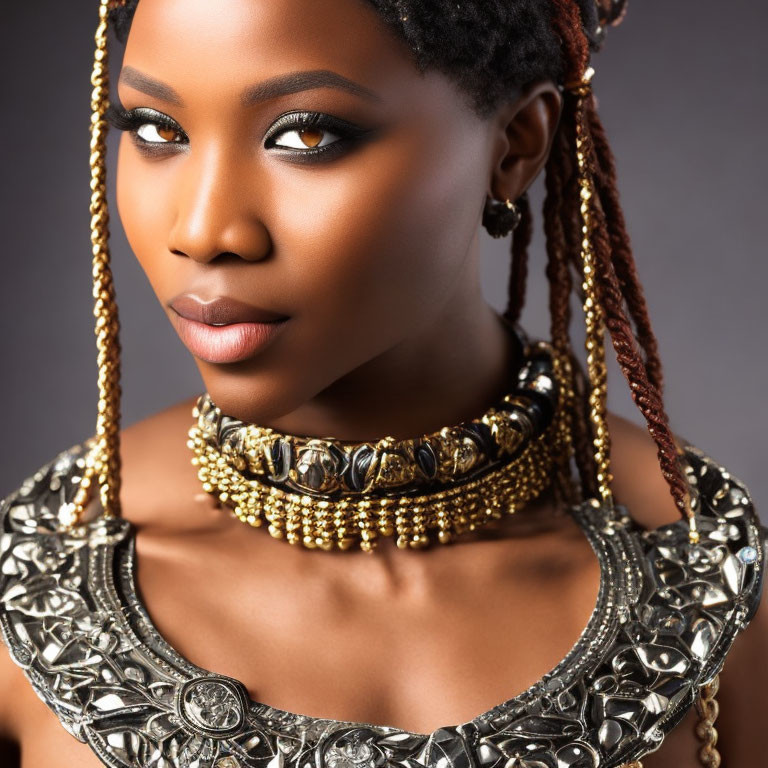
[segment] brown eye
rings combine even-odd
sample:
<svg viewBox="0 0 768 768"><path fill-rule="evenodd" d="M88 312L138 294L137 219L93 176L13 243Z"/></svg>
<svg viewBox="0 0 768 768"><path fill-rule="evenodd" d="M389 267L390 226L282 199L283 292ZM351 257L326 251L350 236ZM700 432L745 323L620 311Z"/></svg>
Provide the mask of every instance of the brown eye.
<svg viewBox="0 0 768 768"><path fill-rule="evenodd" d="M182 139L182 135L179 130L169 126L152 123L145 123L137 129L137 136L147 143L163 144L161 143L179 143Z"/></svg>
<svg viewBox="0 0 768 768"><path fill-rule="evenodd" d="M304 129L299 132L299 135L302 141L309 147L314 147L318 145L322 139L324 131L316 129Z"/></svg>
<svg viewBox="0 0 768 768"><path fill-rule="evenodd" d="M157 130L158 135L163 139L167 141L177 141L179 138L179 132L169 127L159 126Z"/></svg>
<svg viewBox="0 0 768 768"><path fill-rule="evenodd" d="M305 149L322 148L338 141L340 137L336 134L328 130L314 127L308 127L306 128L296 128L281 132L275 142L275 146L297 149Z"/></svg>

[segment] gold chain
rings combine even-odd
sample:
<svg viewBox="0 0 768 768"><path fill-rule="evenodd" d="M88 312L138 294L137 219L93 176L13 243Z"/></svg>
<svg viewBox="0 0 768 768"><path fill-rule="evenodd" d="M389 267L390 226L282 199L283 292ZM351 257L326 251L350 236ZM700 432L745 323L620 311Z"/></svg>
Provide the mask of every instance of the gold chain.
<svg viewBox="0 0 768 768"><path fill-rule="evenodd" d="M90 223L92 250L92 268L95 327L97 351L99 397L96 432L79 487L72 503L62 510L61 521L69 529L80 521L91 494L94 477L98 483L104 517L119 516L120 466L119 441L120 415L120 364L119 323L109 253L109 220L106 183L107 123L105 116L109 103L109 80L107 44L108 30L109 0L100 0L99 22L95 36L96 47L92 72L90 163L91 175Z"/></svg>
<svg viewBox="0 0 768 768"><path fill-rule="evenodd" d="M573 90L578 100L576 107L576 153L578 165L582 224L581 256L583 273L582 284L586 333L587 367L591 390L589 397L590 419L593 429L593 443L598 491L604 503L610 508L613 504L612 494L610 486L613 479L610 470L610 439L606 419L607 397L607 372L605 360L605 327L604 312L599 300L595 274L596 262L592 241L593 228L592 207L595 190L588 159L591 151L590 137L584 123L584 101L593 72L591 68L585 73L581 90Z"/></svg>
<svg viewBox="0 0 768 768"><path fill-rule="evenodd" d="M707 768L718 768L721 764L721 756L716 746L718 739L718 733L714 725L719 713L719 705L716 698L719 688L719 675L716 675L710 683L701 687L695 706L700 719L696 727L696 734L702 745L699 751L699 758L701 765Z"/></svg>

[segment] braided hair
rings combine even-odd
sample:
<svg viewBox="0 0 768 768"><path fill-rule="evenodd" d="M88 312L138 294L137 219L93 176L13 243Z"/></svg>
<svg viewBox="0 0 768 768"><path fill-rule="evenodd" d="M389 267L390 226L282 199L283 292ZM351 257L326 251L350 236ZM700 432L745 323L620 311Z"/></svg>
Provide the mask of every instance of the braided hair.
<svg viewBox="0 0 768 768"><path fill-rule="evenodd" d="M591 93L578 97L564 88L563 112L545 169L546 196L543 207L552 344L558 352L571 358L579 404L574 415L575 458L583 490L594 495L597 489L584 376L572 350L570 334L570 298L574 288L574 274L581 275L580 248L582 237L581 204L576 149L577 131L585 132L589 139L588 161L595 189L593 241L598 296L620 367L657 448L660 466L679 511L688 515L687 486L679 461L679 453L662 400L662 368L644 294L635 266L617 189L615 163ZM621 21L627 0L446 0L367 0L393 32L406 42L420 71L434 68L454 80L479 115L486 118L502 103L533 82L549 79L560 85L581 81L592 53L601 49L606 27ZM532 213L525 197L521 199L521 220L512 237L508 303L504 316L517 323L525 301ZM115 0L109 15L117 37L125 42L138 0Z"/></svg>

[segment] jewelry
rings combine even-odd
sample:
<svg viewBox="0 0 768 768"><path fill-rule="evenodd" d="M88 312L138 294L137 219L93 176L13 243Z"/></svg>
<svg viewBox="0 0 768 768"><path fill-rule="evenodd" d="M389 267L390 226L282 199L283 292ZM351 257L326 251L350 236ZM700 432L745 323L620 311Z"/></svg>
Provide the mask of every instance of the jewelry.
<svg viewBox="0 0 768 768"><path fill-rule="evenodd" d="M162 639L145 608L136 587L135 527L129 520L99 516L70 533L60 529L57 513L60 503L72 500L85 464L86 445L71 448L40 469L0 505L0 635L38 695L72 736L89 745L99 760L111 768L142 768L151 764L177 768L255 768L279 764L285 768L419 766L426 768L498 768L503 765L614 768L632 763L657 750L699 697L707 731L701 735L711 753L714 682L735 637L747 626L759 604L764 568L764 536L746 488L723 468L691 446L686 446L687 475L700 490L697 500L702 543L691 546L683 519L649 532L634 524L620 504L611 509L592 499L573 506L570 513L593 547L600 566L600 587L592 617L568 654L530 687L460 725L446 725L426 735L388 726L301 715L252 700L241 681L194 665ZM493 619L476 632L494 632Z"/></svg>
<svg viewBox="0 0 768 768"><path fill-rule="evenodd" d="M284 435L272 429L244 423L223 415L206 392L197 401L188 443L204 489L232 507L239 519L257 528L267 521L269 534L309 548L347 549L357 541L364 551L373 551L378 537L396 535L397 547L421 548L430 544L429 529L437 530L439 543L449 543L455 535L514 512L536 497L552 483L552 472L567 465L571 452L570 421L573 396L569 364L555 355L550 345L542 342L526 346L517 388L479 418L417 438L397 440L389 435L377 441L351 443L329 438L315 438Z"/></svg>
<svg viewBox="0 0 768 768"><path fill-rule="evenodd" d="M605 505L613 505L613 500L610 485L613 479L610 470L610 438L606 421L607 401L607 372L605 358L605 320L595 278L596 263L592 241L593 235L592 201L595 195L594 184L587 160L589 137L583 127L583 120L576 120L576 152L581 203L580 207L582 240L581 247L583 306L586 330L587 371L591 389L589 397L589 416L593 431L594 458L597 470L598 491ZM585 94L581 89L588 89L594 72L590 67L577 87L567 83L566 88L571 88L582 100Z"/></svg>
<svg viewBox="0 0 768 768"><path fill-rule="evenodd" d="M494 198L486 197L482 220L483 225L491 236L495 238L500 238L507 235L518 226L522 217L520 206L508 199L501 201Z"/></svg>
<svg viewBox="0 0 768 768"><path fill-rule="evenodd" d="M703 492L689 501L690 534L680 522L655 531L640 531L606 493L571 510L592 544L601 564L601 585L593 617L568 656L528 690L460 726L440 728L431 734L416 734L389 727L306 717L251 701L241 682L196 667L173 650L155 630L135 588L135 538L132 524L119 518L120 465L119 456L120 389L119 324L109 259L106 193L107 18L124 0L101 0L92 79L91 162L91 222L99 397L96 436L62 454L31 477L0 506L0 636L38 694L71 734L89 745L103 763L114 768L136 768L160 761L169 768L246 768L277 762L289 768L311 765L378 767L387 764L487 768L514 763L579 768L639 766L638 758L656 749L698 696L703 760L711 768L719 763L715 731L717 676L735 635L747 625L757 607L763 570L763 538L745 487L691 446L685 448L690 484ZM505 234L518 224L514 202L487 201L489 227ZM619 23L627 0L597 0L600 25ZM596 444L600 484L608 485L607 434ZM97 518L84 522L83 511L97 487ZM588 95L590 83L583 81L565 87L580 96ZM599 404L591 403L594 425L600 420ZM560 446L570 446L569 432L563 429ZM583 288L590 289L587 253ZM695 525L694 508L701 519L701 535ZM583 224L589 236L588 209Z"/></svg>

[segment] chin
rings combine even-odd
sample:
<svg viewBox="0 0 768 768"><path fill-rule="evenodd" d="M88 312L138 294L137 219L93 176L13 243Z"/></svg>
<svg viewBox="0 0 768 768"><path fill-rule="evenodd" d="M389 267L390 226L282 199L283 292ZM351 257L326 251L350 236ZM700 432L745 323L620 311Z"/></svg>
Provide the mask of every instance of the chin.
<svg viewBox="0 0 768 768"><path fill-rule="evenodd" d="M205 387L213 401L223 414L245 422L266 425L293 411L312 398L312 392L298 391L295 384L303 379L294 372L289 375L277 373L273 370L264 369L256 371L241 364L222 366L199 362L198 367L201 373Z"/></svg>

